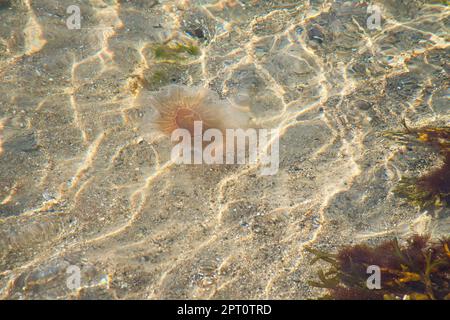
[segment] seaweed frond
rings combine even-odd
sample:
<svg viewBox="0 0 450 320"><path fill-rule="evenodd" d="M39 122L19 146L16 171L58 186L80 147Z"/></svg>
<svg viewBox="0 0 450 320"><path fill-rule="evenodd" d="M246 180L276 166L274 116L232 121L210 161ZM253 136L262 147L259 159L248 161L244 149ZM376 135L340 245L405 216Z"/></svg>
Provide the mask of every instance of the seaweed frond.
<svg viewBox="0 0 450 320"><path fill-rule="evenodd" d="M411 143L413 142L427 146L431 146L440 153L443 154L450 152L450 127L432 127L412 128L408 127L403 120L403 126L405 127L405 131L387 131L384 135L391 138L403 143Z"/></svg>
<svg viewBox="0 0 450 320"><path fill-rule="evenodd" d="M434 206L435 207L450 207L450 127L436 127L410 128L404 123L406 132L389 132L385 134L387 136L403 143L416 143L416 144L430 147L441 155L443 159L443 164L439 167L419 177L402 177L399 183L394 190L395 193L408 199L411 204L422 208Z"/></svg>
<svg viewBox="0 0 450 320"><path fill-rule="evenodd" d="M396 239L382 243L378 246L372 247L365 245L356 245L343 247L334 255L320 251L316 249L306 248L314 257L312 263L322 260L330 264L329 270L318 270L318 281L310 281L309 285L326 289L327 293L323 298L340 300L345 299L382 299L441 300L450 299L450 237L434 243L426 236L415 235L407 241L406 246L400 246ZM370 274L367 273L368 267L376 265L380 268L381 289L370 289L367 285L367 280Z"/></svg>
<svg viewBox="0 0 450 320"><path fill-rule="evenodd" d="M155 46L153 50L154 55L157 60L162 60L168 62L177 62L185 60L191 56L196 56L200 55L200 51L199 47L193 44L186 44L176 43L174 44L163 44Z"/></svg>

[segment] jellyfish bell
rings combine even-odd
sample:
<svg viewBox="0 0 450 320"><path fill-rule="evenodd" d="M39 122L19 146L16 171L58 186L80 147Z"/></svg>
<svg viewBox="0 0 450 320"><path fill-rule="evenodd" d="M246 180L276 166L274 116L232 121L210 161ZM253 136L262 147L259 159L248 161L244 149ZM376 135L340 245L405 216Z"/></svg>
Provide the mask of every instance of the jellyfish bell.
<svg viewBox="0 0 450 320"><path fill-rule="evenodd" d="M255 164L260 160L262 165L262 174L275 174L278 169L278 129L271 130L271 137L269 142L269 130L261 128L261 132L257 132L256 123L250 116L249 108L245 106L247 99L241 99L241 103L220 99L217 93L205 88L170 85L157 92L151 92L143 91L137 96L136 105L141 111L143 115L140 120L139 129L141 136L149 142L158 142L158 148L169 148L171 162L178 164L245 164L247 155L249 164ZM172 143L164 143L169 137ZM157 137L164 138L158 141ZM269 164L269 168L264 167Z"/></svg>
<svg viewBox="0 0 450 320"><path fill-rule="evenodd" d="M160 139L170 139L172 143L164 144L164 148L171 146L171 159L176 158L183 153L183 163L188 163L193 156L193 163L197 164L206 159L211 159L206 163L221 163L227 144L227 131L249 128L250 118L249 108L238 105L229 100L220 99L219 95L214 91L201 87L190 87L178 85L169 85L156 92L141 91L137 97L135 103L144 114L139 121L138 130L141 136L147 141L154 142Z"/></svg>
<svg viewBox="0 0 450 320"><path fill-rule="evenodd" d="M156 92L143 91L137 96L136 103L142 109L144 114L138 129L143 137L160 134L170 137L176 129L183 129L188 131L193 139L199 132L195 130L195 124L201 122L201 135L209 129L216 129L224 134L227 129L243 129L248 128L250 119L249 111L244 108L240 108L228 101L220 99L217 93L206 88L200 87L190 87L178 85L169 85Z"/></svg>

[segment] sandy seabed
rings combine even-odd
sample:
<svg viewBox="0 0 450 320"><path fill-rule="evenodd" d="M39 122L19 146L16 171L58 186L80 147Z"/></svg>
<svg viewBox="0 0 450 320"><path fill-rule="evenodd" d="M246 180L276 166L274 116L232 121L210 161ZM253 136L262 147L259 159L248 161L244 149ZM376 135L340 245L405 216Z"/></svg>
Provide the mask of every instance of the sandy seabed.
<svg viewBox="0 0 450 320"><path fill-rule="evenodd" d="M395 236L403 240L414 233L429 233L434 239L450 233L450 209L420 210L391 192L402 176L419 175L439 160L428 149L410 149L384 136L385 131L403 130L402 120L412 127L449 125L449 7L436 1L373 1L383 10L380 30L367 28L367 3L356 1L274 1L250 0L158 1L92 0L88 1L14 0L0 2L0 299L103 299L302 299L319 297L323 290L307 285L317 275L305 245L332 252L343 245L363 242L375 244ZM216 92L220 98L247 105L257 126L280 129L280 163L277 175L261 176L259 165L175 165L170 160L170 138L162 136L142 136L144 105L135 102L142 91L154 92L170 84L206 87ZM82 29L67 29L68 6L79 5ZM81 269L81 287L74 291L67 284L69 266Z"/></svg>

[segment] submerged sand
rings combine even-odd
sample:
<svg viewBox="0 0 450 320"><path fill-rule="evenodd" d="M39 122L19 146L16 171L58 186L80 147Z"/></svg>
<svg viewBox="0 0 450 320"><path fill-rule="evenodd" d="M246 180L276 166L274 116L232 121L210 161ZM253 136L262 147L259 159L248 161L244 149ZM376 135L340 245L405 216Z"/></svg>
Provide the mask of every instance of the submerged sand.
<svg viewBox="0 0 450 320"><path fill-rule="evenodd" d="M177 298L200 299L300 299L320 297L322 291L307 284L317 276L305 245L333 252L340 246L359 242L376 243L395 236L403 240L413 233L428 233L434 238L450 234L450 211L446 208L421 210L391 192L402 176L418 176L440 160L427 148L408 148L382 135L388 130L401 130L404 118L409 126L441 126L450 123L448 78L449 64L448 30L450 11L447 5L431 1L373 1L383 9L380 30L367 29L367 3L356 1L261 1L256 0L172 1L84 1L80 5L81 29L68 30L66 9L75 1L0 1L0 297L6 299L81 298L158 299ZM277 175L262 176L258 165L174 165L169 158L171 145L168 137L143 137L140 130L142 106L136 104L136 96L143 90L151 92L170 84L208 87L224 99L246 103L257 126L280 129L280 166ZM81 269L81 287L75 290L67 287L69 265Z"/></svg>

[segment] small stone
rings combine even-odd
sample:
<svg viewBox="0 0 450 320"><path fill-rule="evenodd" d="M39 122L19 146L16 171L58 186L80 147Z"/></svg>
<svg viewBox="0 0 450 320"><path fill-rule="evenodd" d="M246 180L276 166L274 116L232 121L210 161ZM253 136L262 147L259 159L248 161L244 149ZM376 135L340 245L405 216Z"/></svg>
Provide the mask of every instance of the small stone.
<svg viewBox="0 0 450 320"><path fill-rule="evenodd" d="M317 27L313 27L309 29L308 32L309 39L317 42L320 44L322 44L324 40L325 37L322 31Z"/></svg>
<svg viewBox="0 0 450 320"><path fill-rule="evenodd" d="M362 100L358 100L355 104L356 107L361 110L369 110L371 108L371 104L369 102Z"/></svg>

